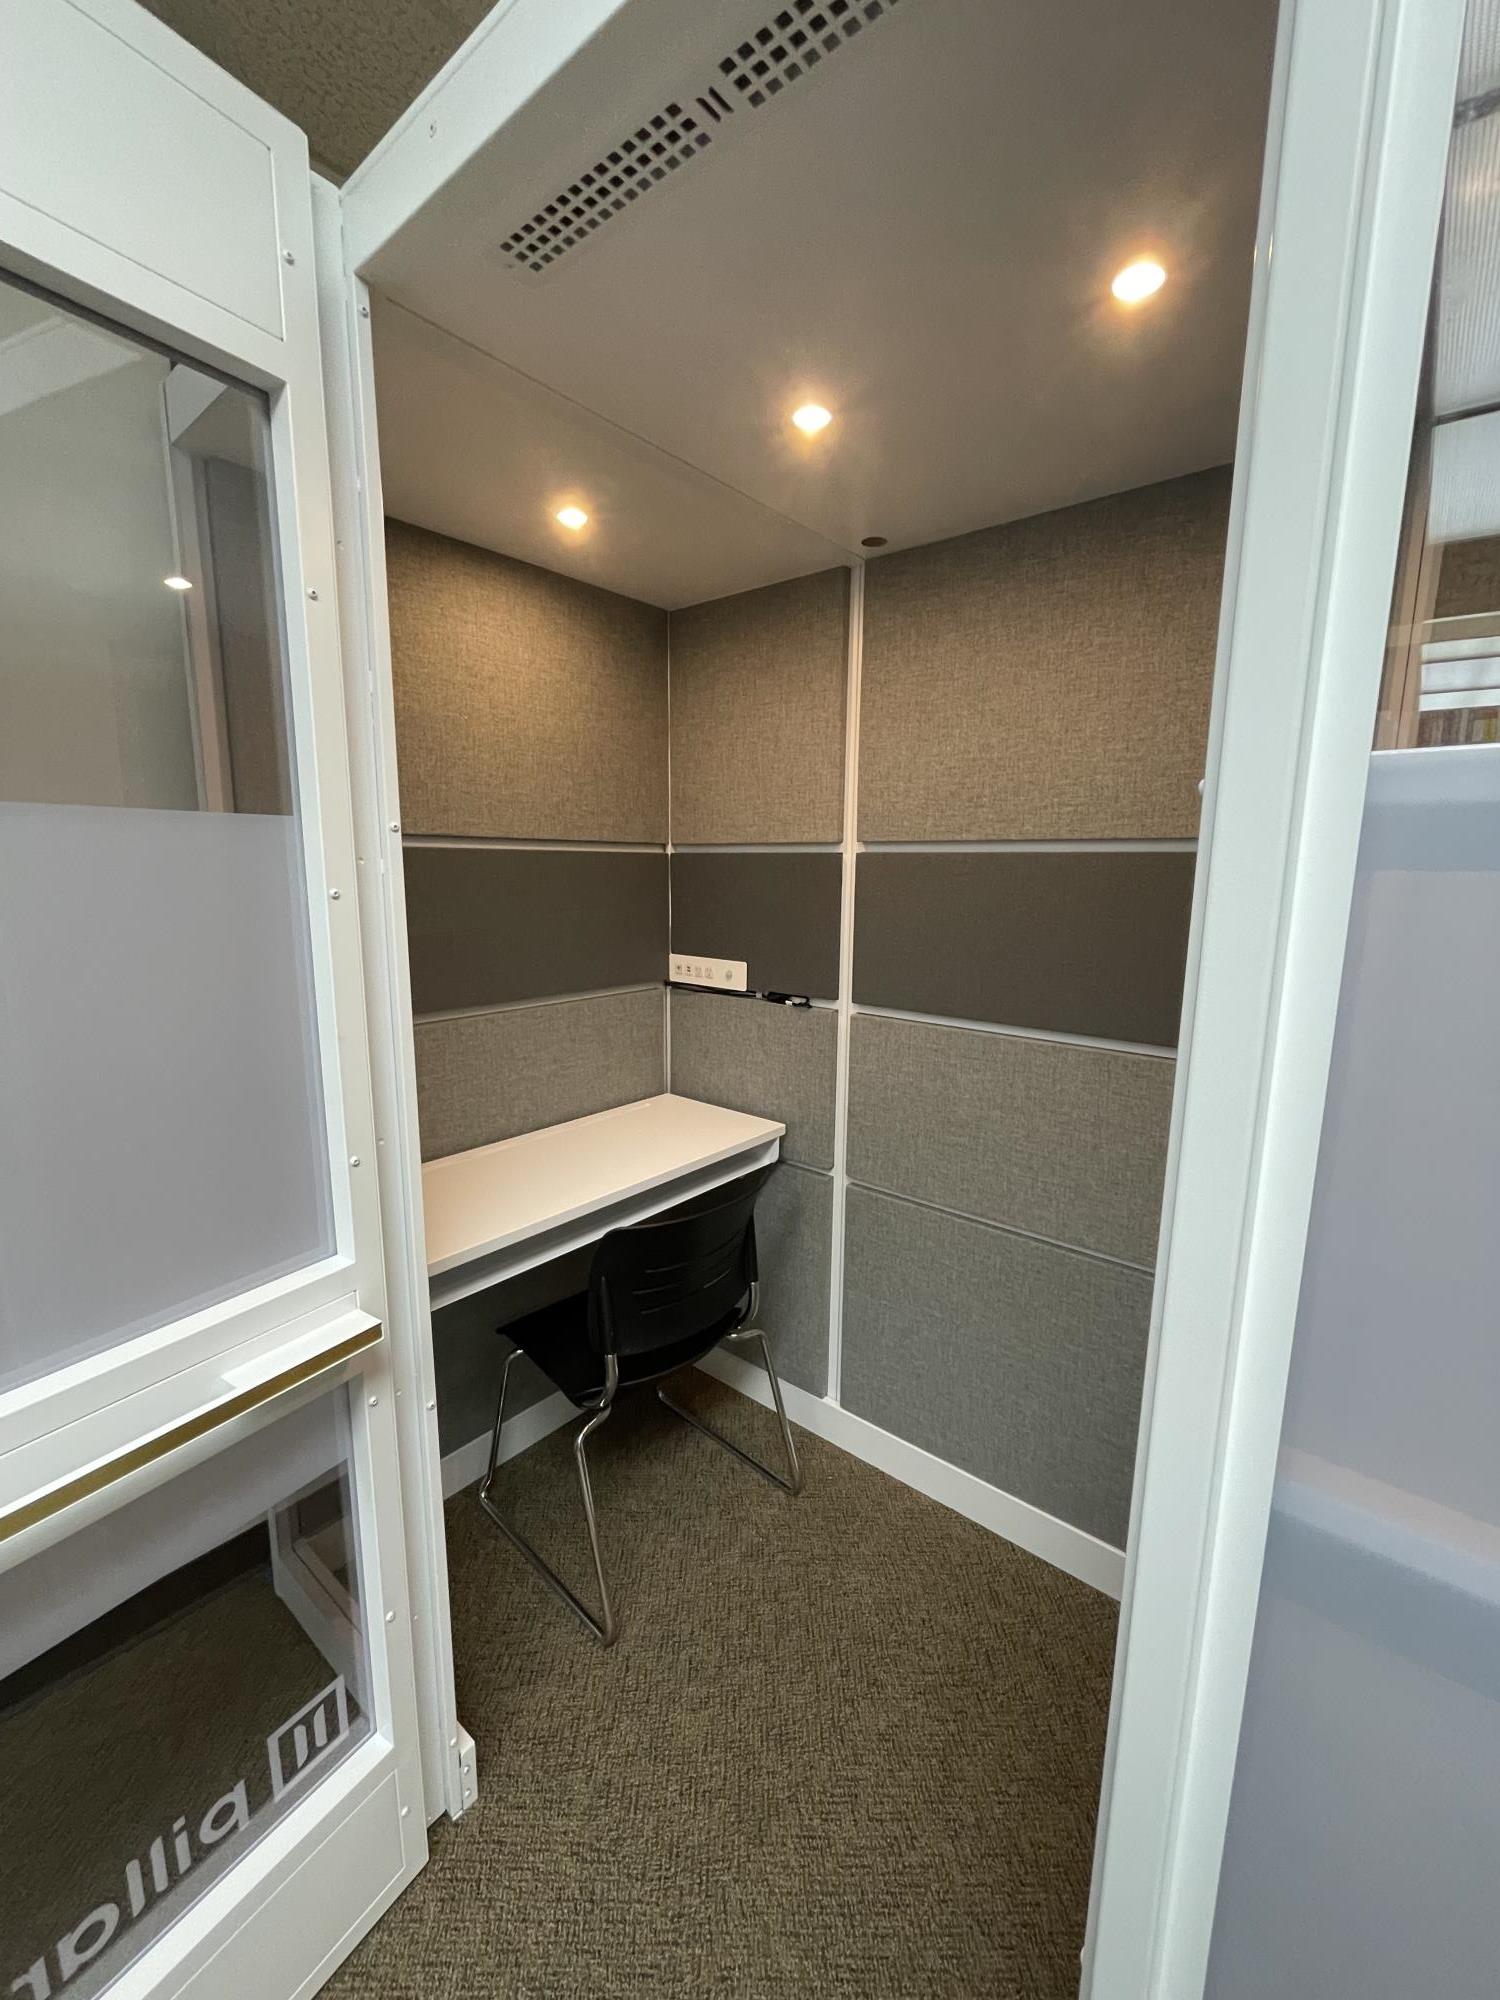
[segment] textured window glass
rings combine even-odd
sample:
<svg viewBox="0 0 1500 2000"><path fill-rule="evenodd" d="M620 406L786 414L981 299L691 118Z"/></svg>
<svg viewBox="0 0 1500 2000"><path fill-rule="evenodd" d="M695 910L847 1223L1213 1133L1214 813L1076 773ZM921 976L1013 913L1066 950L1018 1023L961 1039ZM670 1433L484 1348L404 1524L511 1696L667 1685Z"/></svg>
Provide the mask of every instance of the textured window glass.
<svg viewBox="0 0 1500 2000"><path fill-rule="evenodd" d="M270 502L264 399L0 280L0 1390L315 1260L332 1249L331 1207Z"/></svg>
<svg viewBox="0 0 1500 2000"><path fill-rule="evenodd" d="M0 1993L38 2000L93 2000L369 1733L368 1650L356 1548L346 1389L307 1404L0 1574L0 1880Z"/></svg>

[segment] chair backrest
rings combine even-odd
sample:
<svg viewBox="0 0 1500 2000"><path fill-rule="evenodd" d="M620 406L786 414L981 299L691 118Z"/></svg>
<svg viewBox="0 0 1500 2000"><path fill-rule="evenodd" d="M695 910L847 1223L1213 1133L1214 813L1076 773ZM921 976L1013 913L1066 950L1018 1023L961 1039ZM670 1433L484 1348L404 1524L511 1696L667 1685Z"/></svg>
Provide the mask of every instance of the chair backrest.
<svg viewBox="0 0 1500 2000"><path fill-rule="evenodd" d="M681 1205L656 1218L609 1232L599 1243L592 1262L589 1289L589 1333L599 1353L637 1356L670 1347L730 1322L758 1276L753 1215L756 1200L772 1168L768 1166Z"/></svg>

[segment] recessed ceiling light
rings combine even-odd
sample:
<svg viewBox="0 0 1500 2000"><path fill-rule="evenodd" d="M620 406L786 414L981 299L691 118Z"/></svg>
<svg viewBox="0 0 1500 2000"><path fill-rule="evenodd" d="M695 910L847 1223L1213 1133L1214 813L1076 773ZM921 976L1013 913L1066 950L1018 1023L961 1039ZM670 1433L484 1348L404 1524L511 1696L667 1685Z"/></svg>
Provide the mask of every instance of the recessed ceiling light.
<svg viewBox="0 0 1500 2000"><path fill-rule="evenodd" d="M862 547L874 549L881 548L887 545L888 538L882 535L873 535L862 538L861 543Z"/></svg>
<svg viewBox="0 0 1500 2000"><path fill-rule="evenodd" d="M571 504L558 509L555 519L565 527L573 531L581 530L588 522L589 516L582 508Z"/></svg>
<svg viewBox="0 0 1500 2000"><path fill-rule="evenodd" d="M175 591L185 592L193 588L190 580L180 575L170 575L163 579L165 586Z"/></svg>
<svg viewBox="0 0 1500 2000"><path fill-rule="evenodd" d="M1118 272L1111 284L1111 290L1115 298L1125 304L1138 304L1156 293L1166 281L1166 270L1153 259L1143 258L1132 262Z"/></svg>
<svg viewBox="0 0 1500 2000"><path fill-rule="evenodd" d="M832 421L831 411L821 405L810 403L799 407L792 413L791 422L807 435L813 436L825 429Z"/></svg>

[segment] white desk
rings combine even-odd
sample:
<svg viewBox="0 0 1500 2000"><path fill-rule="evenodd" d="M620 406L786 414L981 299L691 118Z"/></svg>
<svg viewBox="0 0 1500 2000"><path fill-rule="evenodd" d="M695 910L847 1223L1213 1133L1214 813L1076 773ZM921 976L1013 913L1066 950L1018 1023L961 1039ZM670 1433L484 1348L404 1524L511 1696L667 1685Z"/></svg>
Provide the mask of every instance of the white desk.
<svg viewBox="0 0 1500 2000"><path fill-rule="evenodd" d="M434 1308L455 1301L602 1237L609 1229L643 1219L777 1159L784 1125L669 1093L426 1163L422 1173L430 1294Z"/></svg>

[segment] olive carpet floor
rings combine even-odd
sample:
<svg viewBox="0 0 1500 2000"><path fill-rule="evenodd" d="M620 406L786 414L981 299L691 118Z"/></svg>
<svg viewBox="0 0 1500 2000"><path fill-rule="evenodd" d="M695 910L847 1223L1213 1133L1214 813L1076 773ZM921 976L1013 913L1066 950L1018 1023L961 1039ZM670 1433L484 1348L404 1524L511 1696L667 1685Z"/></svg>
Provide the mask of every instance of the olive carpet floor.
<svg viewBox="0 0 1500 2000"><path fill-rule="evenodd" d="M1076 1993L1116 1622L1113 1602L844 1454L800 1433L807 1487L791 1500L641 1395L625 1401L591 1444L602 1532L623 1630L613 1651L600 1650L482 1515L472 1489L449 1503L448 1534L460 1713L477 1740L481 1799L460 1822L436 1825L428 1868L325 1989L340 2000L677 2000L677 1996L839 2000L1061 2000ZM502 1497L542 1546L584 1564L568 1429L514 1460L502 1473ZM685 1394L746 1441L774 1446L770 1416L698 1374Z"/></svg>

